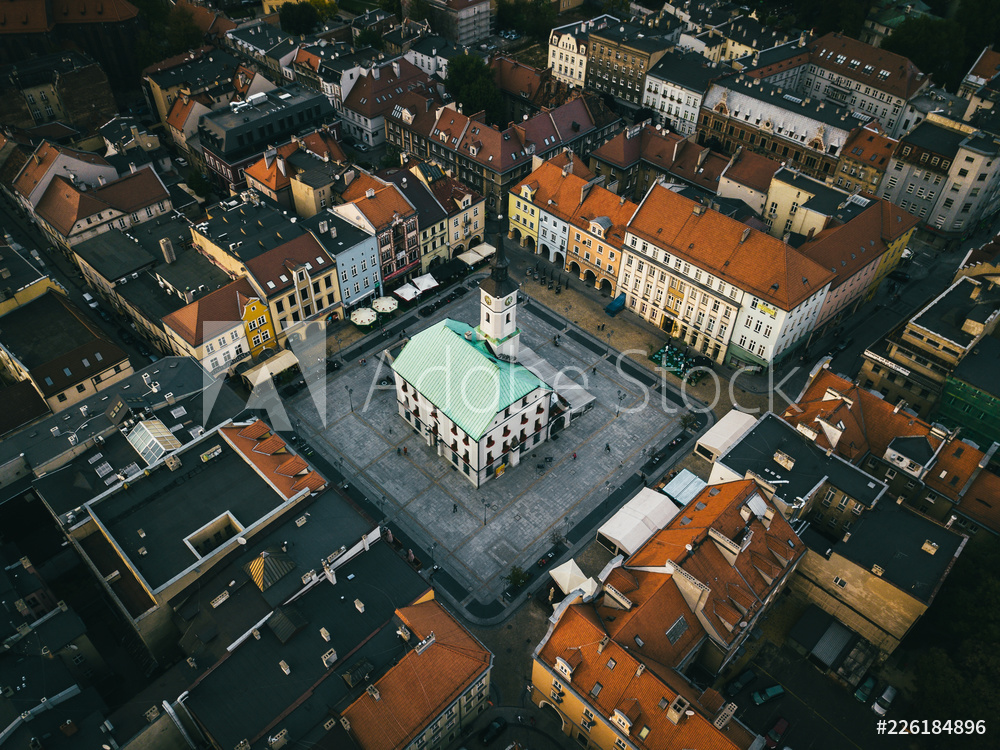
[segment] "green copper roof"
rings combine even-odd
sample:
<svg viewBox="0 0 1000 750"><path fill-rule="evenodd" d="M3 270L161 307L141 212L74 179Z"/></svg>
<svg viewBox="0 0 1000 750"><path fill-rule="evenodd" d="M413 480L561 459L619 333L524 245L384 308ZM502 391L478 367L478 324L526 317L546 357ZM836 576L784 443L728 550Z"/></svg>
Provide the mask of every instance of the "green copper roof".
<svg viewBox="0 0 1000 750"><path fill-rule="evenodd" d="M416 388L421 395L442 411L476 441L484 435L498 413L538 388L549 387L523 366L495 359L483 341L467 340L464 335L475 330L463 322L446 319L413 336L391 366L397 374Z"/></svg>

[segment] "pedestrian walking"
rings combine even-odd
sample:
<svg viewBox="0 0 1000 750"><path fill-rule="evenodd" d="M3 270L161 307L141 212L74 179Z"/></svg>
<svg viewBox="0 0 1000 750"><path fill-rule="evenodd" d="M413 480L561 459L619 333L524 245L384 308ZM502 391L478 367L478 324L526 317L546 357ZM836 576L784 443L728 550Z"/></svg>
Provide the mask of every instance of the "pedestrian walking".
<svg viewBox="0 0 1000 750"><path fill-rule="evenodd" d="M572 459L575 460L577 459L577 454L575 451L572 456Z"/></svg>
<svg viewBox="0 0 1000 750"><path fill-rule="evenodd" d="M400 447L397 447L397 455L401 455L402 451Z"/></svg>
<svg viewBox="0 0 1000 750"><path fill-rule="evenodd" d="M403 453L404 455L408 455L408 451L407 447L404 446L403 449Z"/></svg>
<svg viewBox="0 0 1000 750"><path fill-rule="evenodd" d="M610 453L611 451L610 444L608 443L606 443L605 450L606 452Z"/></svg>
<svg viewBox="0 0 1000 750"><path fill-rule="evenodd" d="M458 509L457 503L453 503L453 514L457 513Z"/></svg>

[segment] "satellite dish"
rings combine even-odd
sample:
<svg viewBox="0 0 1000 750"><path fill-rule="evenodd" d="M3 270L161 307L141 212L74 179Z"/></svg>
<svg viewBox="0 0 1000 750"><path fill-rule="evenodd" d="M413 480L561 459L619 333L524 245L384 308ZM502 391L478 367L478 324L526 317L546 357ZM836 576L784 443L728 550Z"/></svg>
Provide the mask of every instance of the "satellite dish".
<svg viewBox="0 0 1000 750"><path fill-rule="evenodd" d="M689 717L693 716L695 715L695 711L689 709L685 711L685 715Z"/></svg>
<svg viewBox="0 0 1000 750"><path fill-rule="evenodd" d="M685 545L685 549L689 552L693 551L693 547L692 544L689 543Z"/></svg>
<svg viewBox="0 0 1000 750"><path fill-rule="evenodd" d="M739 623L740 628L744 628L744 629L748 627L748 622L744 621L743 621Z"/></svg>
<svg viewBox="0 0 1000 750"><path fill-rule="evenodd" d="M241 537L237 537L237 540L240 545L245 545L247 544L247 540L245 538Z"/></svg>

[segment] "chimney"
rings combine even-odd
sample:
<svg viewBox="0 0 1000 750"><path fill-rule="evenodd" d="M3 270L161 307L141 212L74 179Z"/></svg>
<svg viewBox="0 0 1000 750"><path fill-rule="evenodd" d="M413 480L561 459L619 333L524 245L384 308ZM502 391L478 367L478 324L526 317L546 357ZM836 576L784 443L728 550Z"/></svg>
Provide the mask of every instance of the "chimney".
<svg viewBox="0 0 1000 750"><path fill-rule="evenodd" d="M138 169L134 163L130 163L129 165L131 173L133 174L137 173Z"/></svg>
<svg viewBox="0 0 1000 750"><path fill-rule="evenodd" d="M751 228L747 227L743 232L740 240L740 244L743 244L748 238L751 232Z"/></svg>
<svg viewBox="0 0 1000 750"><path fill-rule="evenodd" d="M286 165L284 157L279 155L277 158L277 167L281 175L284 176L286 175Z"/></svg>
<svg viewBox="0 0 1000 750"><path fill-rule="evenodd" d="M103 186L107 184L107 180L105 176L102 174L98 176L98 181L101 186Z"/></svg>
<svg viewBox="0 0 1000 750"><path fill-rule="evenodd" d="M374 66L371 71L372 78L376 80L379 80L380 76L380 69L376 66Z"/></svg>
<svg viewBox="0 0 1000 750"><path fill-rule="evenodd" d="M188 287L184 293L184 298L186 303L189 304L193 301L194 297L194 292Z"/></svg>
<svg viewBox="0 0 1000 750"><path fill-rule="evenodd" d="M400 69L399 62L395 60L392 64L392 68L395 76L398 78L400 77Z"/></svg>
<svg viewBox="0 0 1000 750"><path fill-rule="evenodd" d="M166 263L171 265L176 259L176 255L171 240L165 237L160 240L159 244Z"/></svg>

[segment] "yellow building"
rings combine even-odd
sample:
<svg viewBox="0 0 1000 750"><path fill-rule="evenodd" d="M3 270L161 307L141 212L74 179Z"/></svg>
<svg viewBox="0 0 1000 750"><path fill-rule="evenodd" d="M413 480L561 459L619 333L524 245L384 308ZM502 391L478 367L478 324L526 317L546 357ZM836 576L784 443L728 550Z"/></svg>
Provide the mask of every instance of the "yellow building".
<svg viewBox="0 0 1000 750"><path fill-rule="evenodd" d="M846 202L850 194L792 169L784 168L777 171L772 178L766 200L764 219L771 235L780 238L789 233L810 237L824 229L841 204Z"/></svg>
<svg viewBox="0 0 1000 750"><path fill-rule="evenodd" d="M539 187L537 181L529 179L510 192L508 200L508 212L510 219L510 232L519 232L519 240L521 247L527 247L534 251L538 244L538 232L539 214L538 209L532 204Z"/></svg>
<svg viewBox="0 0 1000 750"><path fill-rule="evenodd" d="M276 338L268 306L259 296L247 279L243 277L194 301L177 311L163 318L163 326L172 348L177 354L192 356L199 360L208 372L216 376L233 369L239 362L256 355L266 348L276 348Z"/></svg>

